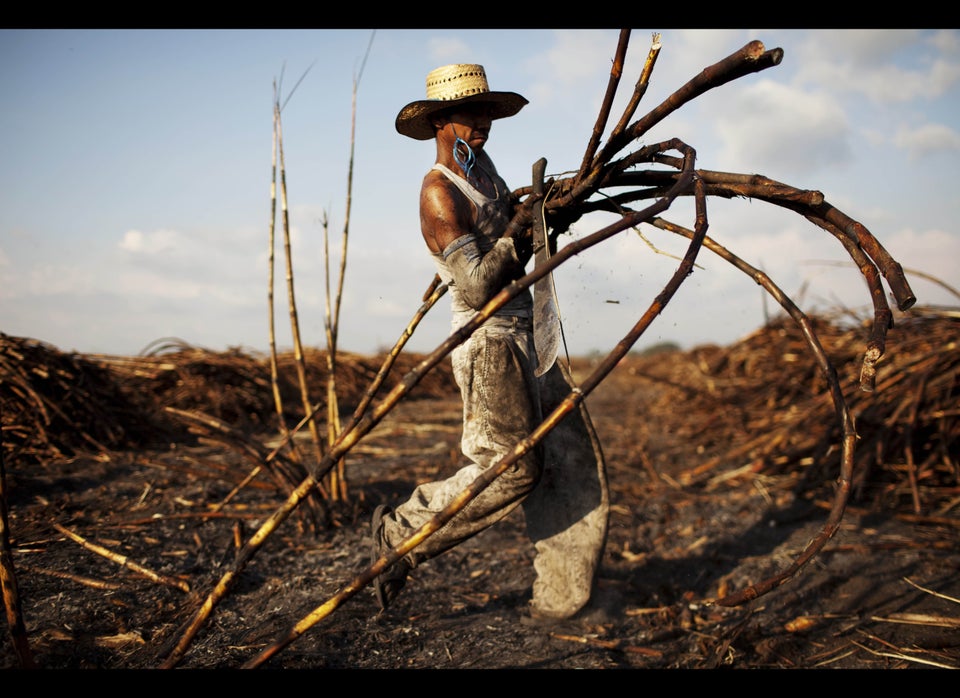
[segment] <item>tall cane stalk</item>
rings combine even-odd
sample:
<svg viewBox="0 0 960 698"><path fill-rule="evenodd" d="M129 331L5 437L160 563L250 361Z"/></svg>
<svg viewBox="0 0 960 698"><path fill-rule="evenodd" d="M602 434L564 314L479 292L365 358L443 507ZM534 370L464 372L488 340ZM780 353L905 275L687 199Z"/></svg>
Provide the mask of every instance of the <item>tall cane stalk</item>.
<svg viewBox="0 0 960 698"><path fill-rule="evenodd" d="M324 226L325 278L326 282L326 318L325 325L328 350L327 355L328 378L327 385L327 432L328 446L332 446L341 432L340 416L336 385L336 365L337 343L342 294L345 276L352 197L356 122L356 105L359 82L375 35L373 31L359 70L354 78L352 93L350 151L348 165L347 188L345 218L342 237L339 273L336 297L331 310L330 297L330 275L326 220ZM330 474L328 483L330 495L335 499L345 501L348 496L345 458L341 458Z"/></svg>
<svg viewBox="0 0 960 698"><path fill-rule="evenodd" d="M268 245L268 276L267 297L269 340L269 355L272 393L281 436L286 437L288 433L284 412L282 397L279 386L279 376L275 324L274 301L275 269L275 242L277 198L277 158L279 119L280 109L278 98L278 85L274 80L273 127L271 157L270 210ZM302 460L295 442L290 439L285 439L289 446L291 460L298 463Z"/></svg>

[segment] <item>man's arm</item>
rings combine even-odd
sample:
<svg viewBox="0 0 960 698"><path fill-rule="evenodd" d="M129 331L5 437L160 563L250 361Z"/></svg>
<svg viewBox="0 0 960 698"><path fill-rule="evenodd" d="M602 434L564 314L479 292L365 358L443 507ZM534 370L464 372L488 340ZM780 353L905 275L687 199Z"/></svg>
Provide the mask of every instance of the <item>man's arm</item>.
<svg viewBox="0 0 960 698"><path fill-rule="evenodd" d="M421 227L424 238L432 252L442 254L449 270L465 302L475 309L479 309L511 281L526 273L511 238L500 238L486 254L482 254L472 231L474 214L472 204L454 185L443 179L425 183L421 196Z"/></svg>

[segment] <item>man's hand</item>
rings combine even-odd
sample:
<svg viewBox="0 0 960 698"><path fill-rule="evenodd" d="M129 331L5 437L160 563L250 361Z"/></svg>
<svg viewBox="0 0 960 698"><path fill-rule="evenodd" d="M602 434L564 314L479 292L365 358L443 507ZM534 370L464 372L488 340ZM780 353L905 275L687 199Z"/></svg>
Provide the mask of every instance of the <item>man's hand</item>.
<svg viewBox="0 0 960 698"><path fill-rule="evenodd" d="M533 255L533 244L532 231L529 227L512 237L514 244L515 250L521 264L524 268Z"/></svg>
<svg viewBox="0 0 960 698"><path fill-rule="evenodd" d="M526 266L533 255L533 242L531 222L531 217L534 200L532 193L522 201L516 202L513 209L513 216L502 237L513 238L516 252L522 266Z"/></svg>

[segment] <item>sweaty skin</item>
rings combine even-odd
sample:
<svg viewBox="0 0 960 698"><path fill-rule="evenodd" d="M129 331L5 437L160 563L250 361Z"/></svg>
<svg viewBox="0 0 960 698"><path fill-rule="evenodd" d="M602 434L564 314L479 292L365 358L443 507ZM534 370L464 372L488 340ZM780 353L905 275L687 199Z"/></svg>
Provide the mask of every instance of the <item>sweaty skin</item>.
<svg viewBox="0 0 960 698"><path fill-rule="evenodd" d="M480 309L488 300L511 281L524 275L526 258L518 253L514 239L499 239L492 249L481 250L473 236L478 214L475 203L450 179L461 177L483 196L498 201L500 215L508 216L512 211L512 197L485 151L484 146L489 136L491 122L486 105L473 105L448 112L433 121L436 132L437 166L444 168L447 174L432 168L423 180L420 203L422 236L431 252L442 256L463 301L476 310ZM475 162L467 176L454 155L454 148L459 148L459 157L465 161L472 151ZM469 144L469 152L458 139Z"/></svg>
<svg viewBox="0 0 960 698"><path fill-rule="evenodd" d="M438 172L430 170L424 178L420 199L421 231L428 248L434 253L440 253L460 236L470 233L475 214L474 207L447 178ZM487 196L494 196L493 183L484 174L482 168L493 169L489 159L483 148L489 137L492 122L485 107L478 105L468 109L459 109L435 119L437 157L436 161L455 172L462 171L453 156L453 149L458 136L468 144L477 158L477 165L473 169L475 176L474 186Z"/></svg>

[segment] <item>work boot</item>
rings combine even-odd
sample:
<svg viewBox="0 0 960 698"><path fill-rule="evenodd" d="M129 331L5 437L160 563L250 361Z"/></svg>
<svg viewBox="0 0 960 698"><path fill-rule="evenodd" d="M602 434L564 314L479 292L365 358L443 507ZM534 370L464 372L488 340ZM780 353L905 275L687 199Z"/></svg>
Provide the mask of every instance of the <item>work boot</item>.
<svg viewBox="0 0 960 698"><path fill-rule="evenodd" d="M382 611L385 611L393 600L405 586L408 575L412 567L405 558L401 558L373 580L373 590ZM375 562L392 547L385 541L382 518L392 510L387 505L379 505L374 510L371 521L371 536L372 540L371 563Z"/></svg>
<svg viewBox="0 0 960 698"><path fill-rule="evenodd" d="M521 611L520 622L523 626L561 632L570 631L579 627L583 631L591 629L596 629L614 622L614 617L610 610L595 597L588 605L571 615L554 615L539 611L532 605Z"/></svg>

